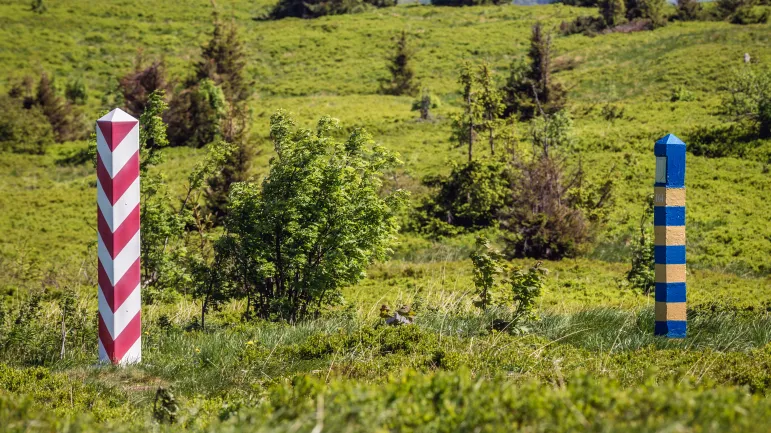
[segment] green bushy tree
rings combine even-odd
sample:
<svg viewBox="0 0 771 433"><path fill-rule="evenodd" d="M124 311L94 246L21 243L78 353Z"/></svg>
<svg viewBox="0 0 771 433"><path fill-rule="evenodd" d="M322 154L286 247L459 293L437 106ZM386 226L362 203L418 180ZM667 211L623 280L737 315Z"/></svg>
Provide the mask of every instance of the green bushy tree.
<svg viewBox="0 0 771 433"><path fill-rule="evenodd" d="M701 19L703 15L703 8L701 4L698 0L677 0L677 9L676 18L681 21L696 21Z"/></svg>
<svg viewBox="0 0 771 433"><path fill-rule="evenodd" d="M429 176L423 179L423 184L436 190L431 196L425 198L418 208L416 217L419 225L425 232L438 235L451 234L464 229L473 230L494 225L499 211L510 203L510 192L511 172L506 162L500 159L485 158L461 164L454 164L448 176Z"/></svg>
<svg viewBox="0 0 771 433"><path fill-rule="evenodd" d="M606 27L611 28L623 23L625 21L627 13L626 6L624 0L600 0L598 4L600 13L604 20Z"/></svg>
<svg viewBox="0 0 771 433"><path fill-rule="evenodd" d="M726 93L723 99L722 110L723 114L732 120L747 126L753 134L760 138L771 138L771 70L758 67L750 64L734 72L724 89Z"/></svg>
<svg viewBox="0 0 771 433"><path fill-rule="evenodd" d="M68 81L68 82L65 88L65 96L68 102L75 105L85 105L88 99L88 91L85 84L81 78L77 78L74 80Z"/></svg>
<svg viewBox="0 0 771 433"><path fill-rule="evenodd" d="M493 304L493 299L498 281L498 274L502 272L502 257L500 253L489 245L489 241L484 236L478 236L476 239L475 247L470 256L473 266L473 279L478 298L474 303L484 311Z"/></svg>
<svg viewBox="0 0 771 433"><path fill-rule="evenodd" d="M209 79L205 79L180 92L174 99L168 115L168 133L171 143L175 145L185 145L193 147L202 147L221 138L227 113L227 103L222 89Z"/></svg>
<svg viewBox="0 0 771 433"><path fill-rule="evenodd" d="M284 112L280 111L271 116L271 135L276 153L270 164L269 172L261 185L247 182L233 185L230 198L231 206L225 226L226 233L219 242L215 272L226 272L227 282L242 296L246 297L248 306L257 317L295 322L318 312L326 306L339 301L342 287L360 281L365 270L373 261L383 259L398 228L395 214L404 202L405 194L398 190L381 198L382 173L398 162L395 156L372 142L371 135L357 128L344 143L334 140L331 135L337 128L337 121L326 117L321 119L315 132L295 128L293 120Z"/></svg>
<svg viewBox="0 0 771 433"><path fill-rule="evenodd" d="M24 108L20 100L2 95L0 99L0 144L0 151L6 152L36 154L44 154L46 149L55 142L54 132L48 120L39 107Z"/></svg>
<svg viewBox="0 0 771 433"><path fill-rule="evenodd" d="M46 4L45 4L44 0L33 0L31 3L31 11L38 14L42 14L46 12L47 12L48 9Z"/></svg>
<svg viewBox="0 0 771 433"><path fill-rule="evenodd" d="M412 107L412 111L419 111L421 120L428 120L432 118L431 111L433 109L439 108L441 105L440 99L431 93L429 88L422 89L420 97L413 101Z"/></svg>

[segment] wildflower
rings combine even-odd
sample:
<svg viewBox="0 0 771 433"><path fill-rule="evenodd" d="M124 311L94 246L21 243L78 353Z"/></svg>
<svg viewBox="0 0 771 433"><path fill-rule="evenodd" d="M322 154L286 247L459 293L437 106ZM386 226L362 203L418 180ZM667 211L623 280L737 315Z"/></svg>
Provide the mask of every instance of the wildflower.
<svg viewBox="0 0 771 433"><path fill-rule="evenodd" d="M254 345L254 342L251 340L247 341L246 344L247 346Z"/></svg>
<svg viewBox="0 0 771 433"><path fill-rule="evenodd" d="M196 347L195 350L196 353L200 353L200 349Z"/></svg>

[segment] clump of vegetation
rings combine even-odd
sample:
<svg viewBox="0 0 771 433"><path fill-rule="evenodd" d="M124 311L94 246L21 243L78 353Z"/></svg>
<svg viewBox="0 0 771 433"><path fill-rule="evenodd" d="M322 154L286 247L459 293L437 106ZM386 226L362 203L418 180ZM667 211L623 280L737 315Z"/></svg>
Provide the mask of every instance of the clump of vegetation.
<svg viewBox="0 0 771 433"><path fill-rule="evenodd" d="M725 89L726 91L723 103L723 113L734 121L746 125L750 131L762 139L771 138L771 70L749 65L735 72Z"/></svg>
<svg viewBox="0 0 771 433"><path fill-rule="evenodd" d="M756 65L749 64L733 72L723 90L724 94L721 106L721 114L728 123L715 126L703 126L695 128L688 136L689 151L697 155L716 157L732 156L744 158L764 158L763 154L753 154L771 138L771 72Z"/></svg>
<svg viewBox="0 0 771 433"><path fill-rule="evenodd" d="M256 317L294 322L317 314L326 306L340 302L341 288L360 280L366 267L374 261L383 259L398 228L395 213L403 203L404 193L398 190L381 199L382 172L398 162L396 156L373 144L370 134L360 129L355 130L345 142L337 142L330 136L337 128L337 121L322 117L315 132L295 128L292 119L282 110L271 117L271 136L277 156L271 160L270 171L261 185L247 182L234 185L230 196L231 208L225 225L226 233L218 243L218 254L211 272L212 276L202 294L204 315L215 291L231 287L247 300L247 310L251 309Z"/></svg>
<svg viewBox="0 0 771 433"><path fill-rule="evenodd" d="M167 79L165 66L163 61L155 61L146 67L142 67L143 59L140 51L135 61L135 69L119 79L119 88L122 98L122 105L128 113L137 118L144 112L150 95L157 90L163 91L166 96L171 93L172 85Z"/></svg>
<svg viewBox="0 0 771 433"><path fill-rule="evenodd" d="M308 19L331 15L338 15L362 12L372 7L379 8L395 6L397 0L314 0L310 1L292 0L280 0L274 7L269 14L269 18L274 19L280 19L290 17L304 18Z"/></svg>
<svg viewBox="0 0 771 433"><path fill-rule="evenodd" d="M626 278L632 288L640 290L643 294L648 295L653 293L655 289L655 271L654 248L654 240L651 233L653 209L653 197L649 196L640 221L640 234L638 240L632 244L632 250L631 269L626 273Z"/></svg>
<svg viewBox="0 0 771 433"><path fill-rule="evenodd" d="M412 111L419 111L421 120L430 120L432 117L431 110L439 108L441 106L441 102L439 98L433 94L431 92L428 88L423 88L421 95L417 99L413 101L412 107Z"/></svg>
<svg viewBox="0 0 771 433"><path fill-rule="evenodd" d="M512 176L511 171L506 162L501 159L486 158L462 164L453 164L449 175L428 176L423 179L423 184L435 190L434 194L425 198L418 208L415 217L419 230L432 235L445 235L456 234L465 229L474 230L495 225L497 220L498 212L511 203L510 184Z"/></svg>
<svg viewBox="0 0 771 433"><path fill-rule="evenodd" d="M46 5L44 0L33 0L31 3L31 11L38 14L42 14L48 11L47 5Z"/></svg>
<svg viewBox="0 0 771 433"><path fill-rule="evenodd" d="M0 110L3 114L0 118L0 151L5 152L36 154L44 154L47 148L55 142L54 131L40 107L32 107L25 109L16 99L2 95L0 99Z"/></svg>
<svg viewBox="0 0 771 433"><path fill-rule="evenodd" d="M447 6L456 7L467 6L494 5L499 5L506 4L506 1L502 0L432 0L431 4L435 6Z"/></svg>
<svg viewBox="0 0 771 433"><path fill-rule="evenodd" d="M516 114L521 119L530 119L538 114L538 107L547 114L552 114L562 109L565 105L566 91L559 83L553 80L552 71L553 67L552 62L554 54L552 51L551 36L545 32L541 24L537 23L532 29L530 41L530 49L528 53L529 65L521 60L516 60L512 63L509 76L503 89L503 102L505 106L505 115L510 116Z"/></svg>
<svg viewBox="0 0 771 433"><path fill-rule="evenodd" d="M477 296L474 305L485 311L492 306L503 307L502 316L493 320L493 328L499 330L517 331L522 330L524 322L534 319L534 309L536 300L540 297L544 284L545 269L541 268L541 261L537 263L526 271L512 267L504 261L500 252L490 246L488 241L483 235L476 238L476 245L470 255L473 265L473 279ZM508 308L513 305L513 310Z"/></svg>
<svg viewBox="0 0 771 433"><path fill-rule="evenodd" d="M414 50L409 46L406 31L402 31L395 39L395 45L393 54L388 59L389 63L388 68L391 76L390 79L384 80L381 85L382 91L387 94L396 95L414 95L418 89L418 85L415 78L412 63L414 56Z"/></svg>
<svg viewBox="0 0 771 433"><path fill-rule="evenodd" d="M714 13L718 19L724 19L734 24L754 24L767 22L770 14L767 8L759 13L755 11L754 6L758 3L757 0L718 0L715 8Z"/></svg>
<svg viewBox="0 0 771 433"><path fill-rule="evenodd" d="M47 73L43 72L35 89L32 79L28 77L13 85L7 94L11 99L4 102L9 108L9 116L4 121L8 130L5 135L9 137L6 141L14 141L13 136L23 130L38 117L37 112L41 113L47 120L53 133L56 142L63 142L83 138L84 132L82 113L71 103L59 95L53 79L50 79ZM43 126L42 141L30 137L33 141L32 145L18 145L10 146L17 149L25 148L24 153L41 153L47 142L45 128ZM34 111L26 114L18 112L17 108ZM10 112L17 112L15 116ZM13 130L19 131L14 134Z"/></svg>
<svg viewBox="0 0 771 433"><path fill-rule="evenodd" d="M511 206L501 213L501 227L506 231L507 254L512 257L530 257L552 259L574 256L592 239L591 225L601 223L612 197L613 179L609 178L598 185L589 185L584 171L580 164L574 172L569 175L565 160L570 153L571 140L569 134L571 120L563 111L550 116L546 115L536 118L531 123L532 155L515 159Z"/></svg>
<svg viewBox="0 0 771 433"><path fill-rule="evenodd" d="M704 15L703 8L701 4L698 0L677 0L677 12L675 16L678 20L683 21L697 21L703 19Z"/></svg>
<svg viewBox="0 0 771 433"><path fill-rule="evenodd" d="M85 105L88 99L88 91L86 86L82 78L77 78L70 81L66 84L65 91L65 96L68 102L74 105Z"/></svg>

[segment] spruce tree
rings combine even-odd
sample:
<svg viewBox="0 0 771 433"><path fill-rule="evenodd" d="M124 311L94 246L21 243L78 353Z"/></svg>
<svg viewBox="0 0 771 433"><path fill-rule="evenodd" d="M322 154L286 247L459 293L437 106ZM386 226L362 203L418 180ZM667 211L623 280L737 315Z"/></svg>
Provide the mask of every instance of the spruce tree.
<svg viewBox="0 0 771 433"><path fill-rule="evenodd" d="M604 20L607 28L612 28L624 22L626 15L626 6L623 0L599 0L599 7L600 13Z"/></svg>
<svg viewBox="0 0 771 433"><path fill-rule="evenodd" d="M389 59L390 64L388 68L391 75L391 79L383 83L383 89L384 93L395 95L413 95L417 92L418 88L411 63L414 56L414 52L408 44L406 31L402 31L396 39L396 42L393 55Z"/></svg>
<svg viewBox="0 0 771 433"><path fill-rule="evenodd" d="M551 70L552 52L550 35L545 33L541 24L537 23L532 29L530 49L528 53L529 65L520 60L513 62L510 71L510 75L503 89L505 109L504 113L508 116L518 112L520 118L524 120L530 119L542 111L547 114L552 114L562 109L565 104L566 92L560 84L552 80Z"/></svg>
<svg viewBox="0 0 771 433"><path fill-rule="evenodd" d="M228 101L232 103L240 103L246 101L251 95L251 84L245 76L246 58L243 42L239 34L238 28L233 21L223 22L214 11L214 27L211 39L203 48L201 58L195 67L195 81L199 82L204 79L209 79L221 87Z"/></svg>
<svg viewBox="0 0 771 433"><path fill-rule="evenodd" d="M119 90L123 97L125 107L127 112L135 117L140 116L145 110L149 97L153 92L158 91L165 94L170 92L172 85L167 81L165 65L163 60L159 60L153 61L148 67L142 68L142 57L138 54L135 65L135 70L119 79Z"/></svg>
<svg viewBox="0 0 771 433"><path fill-rule="evenodd" d="M35 105L39 106L53 128L57 143L69 140L74 137L72 111L70 106L61 97L56 94L55 87L52 79L50 81L48 75L44 72L41 76L37 89L35 100Z"/></svg>

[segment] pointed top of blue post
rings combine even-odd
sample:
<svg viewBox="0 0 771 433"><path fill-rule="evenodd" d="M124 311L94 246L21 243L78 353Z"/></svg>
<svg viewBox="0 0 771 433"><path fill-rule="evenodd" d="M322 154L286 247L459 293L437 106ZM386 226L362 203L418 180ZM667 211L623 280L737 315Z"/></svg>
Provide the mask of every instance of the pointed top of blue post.
<svg viewBox="0 0 771 433"><path fill-rule="evenodd" d="M656 140L655 144L664 145L685 145L685 143L676 136L673 134L668 134L663 137L657 141Z"/></svg>

